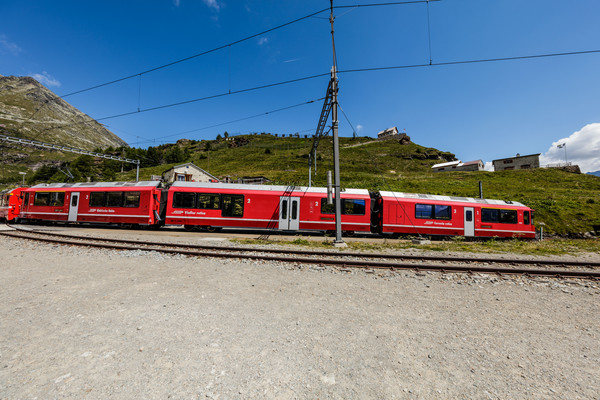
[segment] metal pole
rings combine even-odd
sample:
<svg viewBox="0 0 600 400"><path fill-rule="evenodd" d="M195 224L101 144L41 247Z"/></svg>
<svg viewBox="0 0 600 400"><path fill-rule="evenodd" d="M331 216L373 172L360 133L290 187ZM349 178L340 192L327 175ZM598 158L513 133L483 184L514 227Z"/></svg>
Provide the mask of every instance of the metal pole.
<svg viewBox="0 0 600 400"><path fill-rule="evenodd" d="M331 73L332 87L332 130L333 134L334 178L335 210L335 216L336 238L333 245L343 246L345 243L342 239L341 212L340 181L339 150L338 123L338 104L337 67L334 37L333 0L330 0L330 18L333 53L333 65Z"/></svg>
<svg viewBox="0 0 600 400"><path fill-rule="evenodd" d="M136 169L136 182L140 181L139 180L139 172L140 164L139 160L137 160Z"/></svg>

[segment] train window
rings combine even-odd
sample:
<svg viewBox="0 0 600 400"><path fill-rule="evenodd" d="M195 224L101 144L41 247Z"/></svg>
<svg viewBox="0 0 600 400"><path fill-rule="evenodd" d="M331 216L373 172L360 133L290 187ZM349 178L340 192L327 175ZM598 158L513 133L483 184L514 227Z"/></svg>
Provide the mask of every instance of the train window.
<svg viewBox="0 0 600 400"><path fill-rule="evenodd" d="M34 201L34 205L37 206L45 206L49 205L49 201L50 193L48 192L36 192L35 194Z"/></svg>
<svg viewBox="0 0 600 400"><path fill-rule="evenodd" d="M326 198L322 198L321 201L321 213L324 214L334 214L335 212L335 202L332 204L328 204Z"/></svg>
<svg viewBox="0 0 600 400"><path fill-rule="evenodd" d="M524 211L523 217L525 226L530 224L530 216L529 211Z"/></svg>
<svg viewBox="0 0 600 400"><path fill-rule="evenodd" d="M196 199L195 193L187 192L175 192L173 196L173 208L196 208L195 201L195 197Z"/></svg>
<svg viewBox="0 0 600 400"><path fill-rule="evenodd" d="M110 191L112 192L107 192L107 199L106 206L109 207L122 207L123 201L123 192L114 192Z"/></svg>
<svg viewBox="0 0 600 400"><path fill-rule="evenodd" d="M236 195L227 194L223 195L222 208L222 216L238 217L242 217L243 215L244 199L244 195Z"/></svg>
<svg viewBox="0 0 600 400"><path fill-rule="evenodd" d="M496 223L517 224L517 211L515 210L496 209L482 208L481 217L482 222L487 223Z"/></svg>
<svg viewBox="0 0 600 400"><path fill-rule="evenodd" d="M425 204L416 204L415 207L415 217L421 219L433 219L434 216L433 211L434 207L433 205Z"/></svg>
<svg viewBox="0 0 600 400"><path fill-rule="evenodd" d="M434 215L435 219L447 220L451 220L452 218L452 210L451 206L447 205L435 205L434 211Z"/></svg>
<svg viewBox="0 0 600 400"><path fill-rule="evenodd" d="M282 200L281 207L281 219L287 219L288 203L288 201L286 200Z"/></svg>
<svg viewBox="0 0 600 400"><path fill-rule="evenodd" d="M64 205L65 196L65 192L51 192L49 198L49 205L52 206L59 206L59 207Z"/></svg>
<svg viewBox="0 0 600 400"><path fill-rule="evenodd" d="M92 207L104 207L106 202L106 192L92 192L90 193L89 206Z"/></svg>
<svg viewBox="0 0 600 400"><path fill-rule="evenodd" d="M517 214L517 210L500 210L500 218L499 223L516 224L518 221Z"/></svg>
<svg viewBox="0 0 600 400"><path fill-rule="evenodd" d="M25 192L24 203L22 203L26 206L29 205L29 197L30 193L28 191L26 194Z"/></svg>
<svg viewBox="0 0 600 400"><path fill-rule="evenodd" d="M220 209L220 195L218 194L198 193L198 199L197 208L204 209Z"/></svg>
<svg viewBox="0 0 600 400"><path fill-rule="evenodd" d="M487 223L495 223L499 221L499 217L498 215L500 210L494 209L482 208L481 213L481 221Z"/></svg>
<svg viewBox="0 0 600 400"><path fill-rule="evenodd" d="M415 217L421 219L429 219L452 220L452 210L451 206L447 205L418 204L415 204Z"/></svg>
<svg viewBox="0 0 600 400"><path fill-rule="evenodd" d="M365 215L365 200L357 199L344 199L343 209L343 213L347 215Z"/></svg>
<svg viewBox="0 0 600 400"><path fill-rule="evenodd" d="M465 218L467 222L471 222L473 219L473 212L471 210L467 210L466 213Z"/></svg>
<svg viewBox="0 0 600 400"><path fill-rule="evenodd" d="M297 200L293 200L292 202L291 217L292 220L296 220L297 218L298 210L298 202Z"/></svg>
<svg viewBox="0 0 600 400"><path fill-rule="evenodd" d="M140 207L139 206L140 202L140 192L124 192L124 202L123 207L134 208Z"/></svg>

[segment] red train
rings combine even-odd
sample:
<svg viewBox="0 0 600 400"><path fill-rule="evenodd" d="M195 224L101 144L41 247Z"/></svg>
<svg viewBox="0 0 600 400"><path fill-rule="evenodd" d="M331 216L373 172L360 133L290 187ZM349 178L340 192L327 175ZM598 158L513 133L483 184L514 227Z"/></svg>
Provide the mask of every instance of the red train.
<svg viewBox="0 0 600 400"><path fill-rule="evenodd" d="M0 221L12 221L18 218L20 212L21 206L21 194L22 188L18 188L16 189L0 192Z"/></svg>
<svg viewBox="0 0 600 400"><path fill-rule="evenodd" d="M46 184L20 189L15 198L21 202L18 218L29 221L53 221L87 223L104 223L158 227L165 225L182 225L188 230L235 228L269 229L275 231L331 231L335 229L334 206L327 204L326 188L289 187L211 183L177 182L163 189L159 182ZM360 232L384 235L415 234L430 236L503 237L534 238L533 210L517 202L419 194L411 194L381 191L371 193L361 189L347 189L341 193L342 207L342 229L346 235Z"/></svg>
<svg viewBox="0 0 600 400"><path fill-rule="evenodd" d="M160 202L163 191L160 187L160 182L111 182L107 183L65 183L43 184L21 190L21 209L19 219L33 221L46 221L92 223L106 223L155 226L160 224Z"/></svg>

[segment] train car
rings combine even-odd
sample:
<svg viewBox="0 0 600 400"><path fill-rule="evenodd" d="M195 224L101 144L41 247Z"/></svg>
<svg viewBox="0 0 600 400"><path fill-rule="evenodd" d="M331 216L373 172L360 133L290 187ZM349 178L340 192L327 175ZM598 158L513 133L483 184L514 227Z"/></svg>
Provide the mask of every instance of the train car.
<svg viewBox="0 0 600 400"><path fill-rule="evenodd" d="M374 195L374 203L373 218L379 234L417 234L431 236L446 236L455 235L469 237L512 237L535 238L535 228L533 222L533 210L517 202L498 200L404 193L382 191Z"/></svg>
<svg viewBox="0 0 600 400"><path fill-rule="evenodd" d="M307 230L326 231L335 231L335 206L327 204L327 193L325 188L314 188L286 186L270 186L239 184L176 182L169 188L165 219L166 225L182 225L188 229L255 228L283 231L303 231ZM370 231L370 196L367 190L349 189L341 192L342 208L342 230L347 234Z"/></svg>
<svg viewBox="0 0 600 400"><path fill-rule="evenodd" d="M0 221L4 221L13 222L17 221L21 210L21 206L22 202L21 193L23 190L23 188L15 188L17 189L8 190L0 192Z"/></svg>
<svg viewBox="0 0 600 400"><path fill-rule="evenodd" d="M158 226L163 222L160 217L160 209L162 193L160 181L146 181L144 182L110 182L88 183L64 183L40 184L22 191L23 203L20 218L29 221L43 221L89 223L100 223L130 225L147 225Z"/></svg>

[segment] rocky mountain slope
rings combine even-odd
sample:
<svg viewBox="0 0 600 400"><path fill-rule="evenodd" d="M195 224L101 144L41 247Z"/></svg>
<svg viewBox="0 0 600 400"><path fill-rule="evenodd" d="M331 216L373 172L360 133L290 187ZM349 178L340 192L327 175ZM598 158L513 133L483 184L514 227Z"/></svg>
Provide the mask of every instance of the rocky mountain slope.
<svg viewBox="0 0 600 400"><path fill-rule="evenodd" d="M0 133L10 136L15 136L90 150L112 147L127 146L125 142L93 119L75 108L62 99L58 98L55 94L31 77L0 76Z"/></svg>

